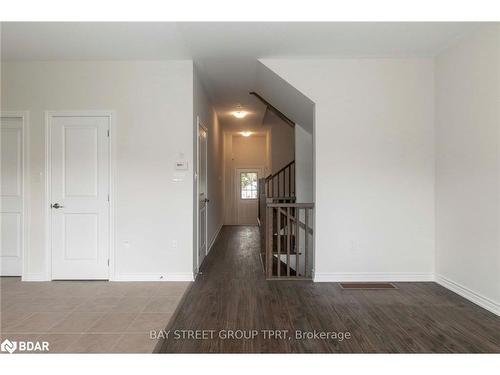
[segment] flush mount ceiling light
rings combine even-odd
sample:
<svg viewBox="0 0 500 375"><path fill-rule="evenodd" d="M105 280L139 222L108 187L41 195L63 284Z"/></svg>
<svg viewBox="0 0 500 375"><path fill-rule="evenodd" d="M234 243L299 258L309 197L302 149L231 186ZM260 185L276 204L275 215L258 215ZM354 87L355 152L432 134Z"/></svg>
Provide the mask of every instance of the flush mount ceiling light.
<svg viewBox="0 0 500 375"><path fill-rule="evenodd" d="M247 112L242 110L241 104L240 106L239 104L236 111L232 112L233 116L239 119L240 119L244 118L247 114Z"/></svg>
<svg viewBox="0 0 500 375"><path fill-rule="evenodd" d="M241 135L245 137L248 137L253 133L249 131L244 131L240 133Z"/></svg>
<svg viewBox="0 0 500 375"><path fill-rule="evenodd" d="M245 117L247 113L243 111L237 111L233 112L233 114L235 117L240 119Z"/></svg>

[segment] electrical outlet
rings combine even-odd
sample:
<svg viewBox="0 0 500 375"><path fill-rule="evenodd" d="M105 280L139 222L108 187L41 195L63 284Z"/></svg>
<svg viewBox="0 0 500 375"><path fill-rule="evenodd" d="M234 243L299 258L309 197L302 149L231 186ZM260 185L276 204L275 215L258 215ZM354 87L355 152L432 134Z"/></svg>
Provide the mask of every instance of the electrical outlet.
<svg viewBox="0 0 500 375"><path fill-rule="evenodd" d="M172 240L171 245L171 246L173 249L177 249L178 247L178 241L176 240Z"/></svg>

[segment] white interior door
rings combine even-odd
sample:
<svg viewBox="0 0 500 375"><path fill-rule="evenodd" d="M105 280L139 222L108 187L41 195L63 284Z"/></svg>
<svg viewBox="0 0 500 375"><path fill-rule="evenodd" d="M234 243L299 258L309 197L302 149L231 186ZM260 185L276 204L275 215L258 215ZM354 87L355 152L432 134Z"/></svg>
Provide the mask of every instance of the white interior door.
<svg viewBox="0 0 500 375"><path fill-rule="evenodd" d="M54 115L49 118L50 134L50 179L52 279L108 279L109 249L109 134L110 117L106 116L88 116Z"/></svg>
<svg viewBox="0 0 500 375"><path fill-rule="evenodd" d="M199 212L198 216L199 220L198 225L198 269L207 253L207 204L209 201L207 195L207 132L205 128L200 125L199 127L198 144L198 186Z"/></svg>
<svg viewBox="0 0 500 375"><path fill-rule="evenodd" d="M1 199L0 206L1 211L0 276L22 276L23 223L23 122L23 117L1 117L1 184L0 189Z"/></svg>
<svg viewBox="0 0 500 375"><path fill-rule="evenodd" d="M235 168L234 178L235 194L236 217L237 225L257 225L258 209L258 180L262 174L262 168Z"/></svg>

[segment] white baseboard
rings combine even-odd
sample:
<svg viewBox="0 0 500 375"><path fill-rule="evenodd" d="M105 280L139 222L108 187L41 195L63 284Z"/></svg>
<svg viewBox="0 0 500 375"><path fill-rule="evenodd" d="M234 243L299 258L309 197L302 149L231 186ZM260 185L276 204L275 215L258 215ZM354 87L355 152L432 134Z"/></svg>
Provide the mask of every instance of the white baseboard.
<svg viewBox="0 0 500 375"><path fill-rule="evenodd" d="M193 273L186 272L188 273L174 273L156 274L150 273L142 274L138 273L120 274L116 274L114 278L110 281L124 282L127 281L131 282L150 281L194 281Z"/></svg>
<svg viewBox="0 0 500 375"><path fill-rule="evenodd" d="M207 255L211 250L215 242L218 237L221 230L224 224L223 225L223 221L219 226L216 232L211 241L207 251Z"/></svg>
<svg viewBox="0 0 500 375"><path fill-rule="evenodd" d="M460 284L440 275L435 275L431 273L315 273L313 280L316 282L427 282L434 281L444 287L456 293L483 308L499 316L500 316L500 304L469 289Z"/></svg>
<svg viewBox="0 0 500 375"><path fill-rule="evenodd" d="M23 274L21 279L22 281L33 282L43 282L50 281L45 273L27 273Z"/></svg>
<svg viewBox="0 0 500 375"><path fill-rule="evenodd" d="M471 290L460 284L445 277L440 275L435 275L435 281L442 286L456 293L470 301L499 316L500 316L500 304Z"/></svg>
<svg viewBox="0 0 500 375"><path fill-rule="evenodd" d="M320 273L316 272L313 281L316 282L425 282L434 281L434 277L432 273L355 273Z"/></svg>

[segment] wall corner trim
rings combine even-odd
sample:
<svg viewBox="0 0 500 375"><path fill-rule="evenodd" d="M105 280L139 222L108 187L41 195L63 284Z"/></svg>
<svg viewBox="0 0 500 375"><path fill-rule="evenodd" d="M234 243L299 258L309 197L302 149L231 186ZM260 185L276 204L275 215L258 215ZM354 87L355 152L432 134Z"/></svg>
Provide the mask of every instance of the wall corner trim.
<svg viewBox="0 0 500 375"><path fill-rule="evenodd" d="M478 293L471 290L464 286L441 275L436 275L435 280L438 284L463 297L473 303L499 316L500 316L500 303L492 300Z"/></svg>

